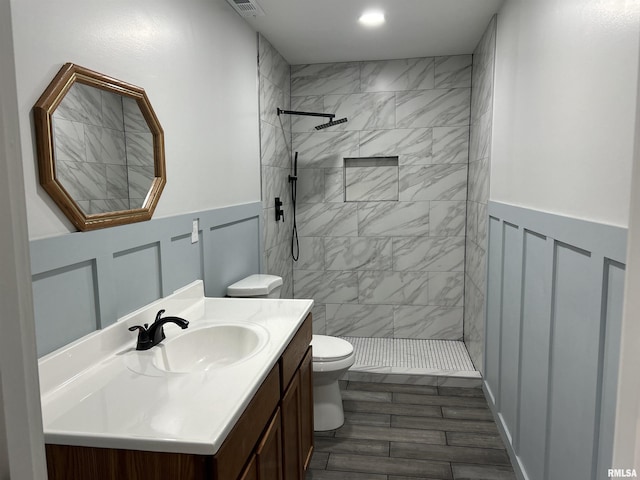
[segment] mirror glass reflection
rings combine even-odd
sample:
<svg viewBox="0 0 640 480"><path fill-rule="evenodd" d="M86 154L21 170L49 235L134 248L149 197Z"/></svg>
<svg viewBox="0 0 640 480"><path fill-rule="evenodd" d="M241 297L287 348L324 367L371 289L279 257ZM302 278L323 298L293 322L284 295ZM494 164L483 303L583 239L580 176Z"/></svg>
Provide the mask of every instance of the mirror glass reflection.
<svg viewBox="0 0 640 480"><path fill-rule="evenodd" d="M86 215L142 208L155 178L153 135L135 99L91 86L75 82L52 114L52 123L56 177Z"/></svg>

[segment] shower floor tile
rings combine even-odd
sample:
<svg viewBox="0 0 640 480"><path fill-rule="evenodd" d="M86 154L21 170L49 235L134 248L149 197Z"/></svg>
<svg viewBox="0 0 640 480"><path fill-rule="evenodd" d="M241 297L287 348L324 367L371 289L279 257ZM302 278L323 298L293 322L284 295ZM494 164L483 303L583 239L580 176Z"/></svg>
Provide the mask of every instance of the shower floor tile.
<svg viewBox="0 0 640 480"><path fill-rule="evenodd" d="M455 379L448 380L450 386L465 386L464 378L478 379L482 376L475 368L463 342L459 341L352 337L340 337L353 344L356 356L355 362L348 372L348 378L356 381L358 374L423 375L437 377L459 377L459 382L455 384ZM433 384L438 385L443 383L436 379Z"/></svg>

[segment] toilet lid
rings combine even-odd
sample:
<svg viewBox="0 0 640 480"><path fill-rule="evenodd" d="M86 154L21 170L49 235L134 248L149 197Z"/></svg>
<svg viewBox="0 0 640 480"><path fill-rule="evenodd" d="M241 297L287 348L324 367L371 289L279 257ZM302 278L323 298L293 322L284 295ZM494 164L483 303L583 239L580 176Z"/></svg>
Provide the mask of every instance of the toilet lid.
<svg viewBox="0 0 640 480"><path fill-rule="evenodd" d="M353 345L347 341L339 338L322 335L313 335L311 343L314 361L330 361L339 360L347 357L353 353Z"/></svg>

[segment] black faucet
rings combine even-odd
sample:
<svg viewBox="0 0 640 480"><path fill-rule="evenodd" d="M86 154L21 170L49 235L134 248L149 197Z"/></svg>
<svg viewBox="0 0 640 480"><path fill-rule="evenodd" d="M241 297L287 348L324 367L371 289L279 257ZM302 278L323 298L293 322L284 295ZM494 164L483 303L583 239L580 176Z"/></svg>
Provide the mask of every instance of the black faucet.
<svg viewBox="0 0 640 480"><path fill-rule="evenodd" d="M161 318L161 315L165 312L164 308L157 313L154 323L150 327L147 323L143 326L134 326L129 328L130 331L139 330L136 350L147 350L160 343L165 337L163 326L164 324L169 322L174 323L184 329L188 327L189 322L186 320L179 317L171 316Z"/></svg>

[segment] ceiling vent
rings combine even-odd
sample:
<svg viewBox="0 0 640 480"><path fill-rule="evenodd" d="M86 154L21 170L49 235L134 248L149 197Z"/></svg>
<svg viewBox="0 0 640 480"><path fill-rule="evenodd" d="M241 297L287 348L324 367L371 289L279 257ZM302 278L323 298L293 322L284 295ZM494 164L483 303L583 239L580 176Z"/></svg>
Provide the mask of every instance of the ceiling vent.
<svg viewBox="0 0 640 480"><path fill-rule="evenodd" d="M237 12L240 16L244 17L248 17L265 16L265 12L257 2L256 0L226 0Z"/></svg>

